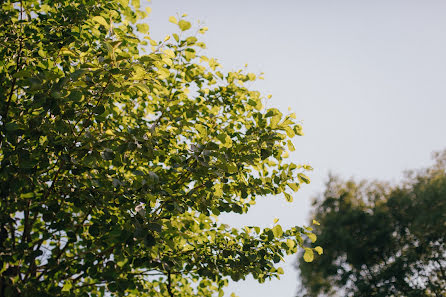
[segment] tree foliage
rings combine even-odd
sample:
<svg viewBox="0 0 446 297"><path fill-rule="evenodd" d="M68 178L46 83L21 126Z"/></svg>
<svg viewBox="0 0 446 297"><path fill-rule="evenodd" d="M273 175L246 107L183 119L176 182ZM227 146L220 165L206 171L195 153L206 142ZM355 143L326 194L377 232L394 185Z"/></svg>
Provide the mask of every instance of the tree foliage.
<svg viewBox="0 0 446 297"><path fill-rule="evenodd" d="M216 60L202 55L204 44L196 37L207 29L202 27L192 34L192 24L185 19L170 18L179 30L162 41L155 41L148 34L149 27L143 20L151 10L141 11L139 1L79 0L28 0L24 1L1 1L0 18L0 232L0 296L168 296L222 296L229 277L236 281L250 275L261 282L278 276L284 271L277 265L285 254L295 253L303 241L302 236L311 232L298 226L285 231L277 223L271 228L248 227L236 229L218 222L217 217L224 212L245 214L259 196L283 194L288 201L301 184L310 182L303 172L312 168L287 162L288 152L295 150L290 138L303 133L293 114L284 115L276 108L263 109L261 93L245 86L257 77L245 71L222 73Z"/></svg>
<svg viewBox="0 0 446 297"><path fill-rule="evenodd" d="M322 294L333 296L444 296L446 291L446 151L435 154L436 164L430 168L408 173L407 178L401 185L391 186L385 183L344 181L332 176L329 180L324 194L315 203L315 217L321 224L316 233L320 245L324 247L325 253L319 257L310 265L301 260L299 264L303 289L300 293L305 296L318 296Z"/></svg>

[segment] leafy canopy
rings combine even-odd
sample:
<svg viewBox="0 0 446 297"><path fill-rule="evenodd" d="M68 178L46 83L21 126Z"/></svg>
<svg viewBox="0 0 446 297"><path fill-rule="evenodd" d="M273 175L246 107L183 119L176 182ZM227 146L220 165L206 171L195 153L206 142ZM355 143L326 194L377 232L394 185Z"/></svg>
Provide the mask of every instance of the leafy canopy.
<svg viewBox="0 0 446 297"><path fill-rule="evenodd" d="M259 196L283 194L288 201L292 201L292 193L309 180L304 171L312 168L287 162L288 152L295 150L291 138L303 132L293 113L285 116L276 108L263 109L261 94L245 86L257 76L243 71L222 73L216 60L200 54L204 46L197 36L207 28L200 28L196 34L191 34L192 24L185 19L169 18L179 26L179 31L162 41L155 41L148 35L149 26L142 21L151 10L141 11L139 1L81 0L29 0L24 1L2 1L0 12L0 232L0 296L173 296L221 296L229 278L239 280L251 275L260 282L279 276L284 271L277 265L285 254L296 253L304 234L312 236L309 230L297 226L284 231L280 225L263 229L253 226L238 229L219 223L217 219L221 212L246 213Z"/></svg>
<svg viewBox="0 0 446 297"><path fill-rule="evenodd" d="M317 257L311 265L301 260L299 265L303 289L300 295L309 296L368 296L444 296L446 292L446 244L445 240L446 228L446 151L435 154L436 162L431 168L410 172L404 182L396 186L391 186L385 183L344 181L331 176L324 193L315 203L315 218L322 223L317 231L318 241L325 249L324 255Z"/></svg>

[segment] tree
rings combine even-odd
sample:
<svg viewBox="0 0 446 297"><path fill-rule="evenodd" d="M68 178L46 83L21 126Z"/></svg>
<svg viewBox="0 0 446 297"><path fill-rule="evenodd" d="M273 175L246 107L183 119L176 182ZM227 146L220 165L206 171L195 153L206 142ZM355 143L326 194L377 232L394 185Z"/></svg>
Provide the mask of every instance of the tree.
<svg viewBox="0 0 446 297"><path fill-rule="evenodd" d="M263 229L252 225L238 230L217 221L221 212L246 213L259 196L282 194L291 202L291 191L297 191L301 183L310 182L303 172L312 168L287 162L288 151L294 151L291 137L302 134L302 128L293 114L284 116L278 109L261 107L263 98L258 91L251 90L244 84L256 80L256 75L242 71L222 73L216 60L202 55L199 51L206 46L196 37L207 29L201 27L196 34L189 34L192 26L186 19L169 18L179 26L178 32L159 42L150 38L147 24L141 21L151 10L141 11L139 1L83 0L29 0L25 1L1 1L0 20L0 196L0 296L201 296L222 295L229 278L238 280L250 275L261 282L278 276L284 272L278 265L283 255L295 253L309 231L298 226L284 231L279 224Z"/></svg>
<svg viewBox="0 0 446 297"><path fill-rule="evenodd" d="M325 252L323 256L317 257L311 266L301 260L299 266L302 284L301 296L318 296L323 295L334 296L444 296L446 292L446 245L445 241L446 223L446 151L435 154L436 162L431 168L409 172L405 181L396 187L385 183L363 181L358 183L351 180L345 182L331 175L322 197L314 202L315 218L322 224L315 233L319 244L324 247Z"/></svg>

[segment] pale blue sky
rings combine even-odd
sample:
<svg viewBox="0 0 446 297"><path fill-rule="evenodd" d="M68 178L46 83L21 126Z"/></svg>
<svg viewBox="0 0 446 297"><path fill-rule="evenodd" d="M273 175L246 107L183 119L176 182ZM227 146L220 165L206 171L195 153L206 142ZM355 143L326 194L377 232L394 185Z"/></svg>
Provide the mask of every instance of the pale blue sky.
<svg viewBox="0 0 446 297"><path fill-rule="evenodd" d="M312 182L295 195L294 203L290 204L278 198L268 198L258 203L248 215L224 217L224 221L238 226L246 224L270 225L275 217L279 217L281 224L287 226L304 224L307 220L311 197L323 190L323 185L329 170L347 177L384 179L395 182L402 178L402 170L429 165L431 151L446 148L446 1L380 0L367 1L327 0L264 1L238 0L213 1L209 0L152 0L152 14L148 20L152 36L160 38L176 30L176 26L168 22L168 16L187 13L190 21L203 21L210 31L202 37L208 47L206 54L219 60L226 70L239 69L247 62L250 72L265 72L265 80L256 83L255 88L273 96L269 105L278 107L285 112L289 106L303 122L305 136L295 139L296 151L291 155L294 162L311 164L316 170L311 174ZM251 280L231 284L227 291L233 291L241 297L293 297L296 289L297 275L292 267L295 257L289 257L284 265L285 273L281 280L259 284Z"/></svg>

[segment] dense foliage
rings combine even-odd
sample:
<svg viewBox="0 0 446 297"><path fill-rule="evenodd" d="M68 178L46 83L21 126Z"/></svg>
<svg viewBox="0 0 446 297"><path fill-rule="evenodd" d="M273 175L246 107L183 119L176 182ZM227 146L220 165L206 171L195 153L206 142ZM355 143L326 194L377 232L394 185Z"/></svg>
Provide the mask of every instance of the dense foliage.
<svg viewBox="0 0 446 297"><path fill-rule="evenodd" d="M303 133L293 114L285 116L276 108L264 109L261 94L244 86L257 77L244 71L221 73L217 61L200 54L205 45L196 38L207 29L199 28L195 34L189 21L173 17L169 20L179 26L178 32L159 42L148 36L149 26L142 21L151 9L141 10L139 1L81 0L27 0L23 1L0 1L0 234L0 296L157 296L221 296L229 278L238 280L250 275L261 282L284 273L277 265L285 254L296 253L304 234L312 236L308 229L296 227L284 231L279 224L263 229L254 226L236 229L218 222L217 218L221 212L246 213L259 196L283 194L289 202L302 183L310 182L303 172L312 168L285 162L289 152L295 150L290 138Z"/></svg>
<svg viewBox="0 0 446 297"><path fill-rule="evenodd" d="M446 151L436 154L436 164L430 168L408 173L407 179L401 184L396 186L375 182L355 182L351 180L345 182L335 177L331 177L324 193L315 203L315 217L322 224L317 230L318 243L324 247L325 253L311 264L301 261L299 265L303 287L300 296L365 296L446 296Z"/></svg>

